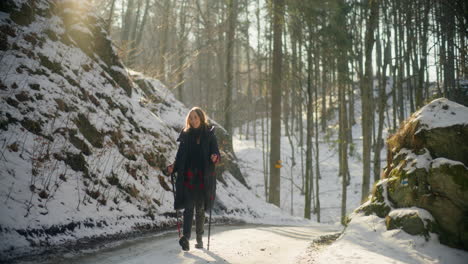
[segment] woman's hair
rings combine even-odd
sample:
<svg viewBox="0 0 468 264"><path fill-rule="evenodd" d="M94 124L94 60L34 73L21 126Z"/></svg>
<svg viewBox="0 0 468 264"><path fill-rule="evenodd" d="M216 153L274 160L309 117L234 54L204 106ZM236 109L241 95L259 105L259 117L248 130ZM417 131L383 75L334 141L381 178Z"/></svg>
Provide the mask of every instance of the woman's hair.
<svg viewBox="0 0 468 264"><path fill-rule="evenodd" d="M200 128L206 128L208 125L208 121L206 115L206 113L199 107L193 107L186 116L185 125L184 131L187 132L191 127L189 120L189 117L192 112L195 112L198 116L200 120Z"/></svg>

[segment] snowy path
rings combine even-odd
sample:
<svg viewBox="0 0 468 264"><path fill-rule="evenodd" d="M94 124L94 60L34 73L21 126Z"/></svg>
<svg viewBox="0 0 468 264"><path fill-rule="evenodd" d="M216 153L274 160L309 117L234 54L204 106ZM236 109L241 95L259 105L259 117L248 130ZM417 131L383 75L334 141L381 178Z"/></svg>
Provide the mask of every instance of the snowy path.
<svg viewBox="0 0 468 264"><path fill-rule="evenodd" d="M113 248L106 249L77 257L62 257L44 263L110 263L114 264L125 263L182 263L186 264L191 263L296 263L297 258L304 255L312 240L322 235L339 232L339 227L323 225L309 226L264 226L245 225L241 226L213 226L209 251L206 250L206 236L204 237L205 249L194 249L195 240L193 236L190 242L191 249L187 252L182 251L178 244L178 236L173 232L132 241L127 241Z"/></svg>

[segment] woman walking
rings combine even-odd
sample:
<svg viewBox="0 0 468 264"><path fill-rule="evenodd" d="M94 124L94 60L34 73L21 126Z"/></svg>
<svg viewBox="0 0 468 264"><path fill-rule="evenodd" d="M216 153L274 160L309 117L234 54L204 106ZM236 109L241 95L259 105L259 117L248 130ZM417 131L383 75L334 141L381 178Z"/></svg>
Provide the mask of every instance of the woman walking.
<svg viewBox="0 0 468 264"><path fill-rule="evenodd" d="M214 131L214 127L208 124L206 115L202 109L198 107L194 107L189 112L186 118L185 127L178 137L179 147L176 156L175 162L167 167L168 174L177 173L176 184L176 194L174 204L175 210L184 209L183 218L183 236L180 238L179 243L184 251L188 251L190 247L189 242L190 237L194 211L196 216L196 248L203 248L203 244L202 237L204 232L205 210L210 210L213 205L215 194L216 179L214 170L216 164L220 159L220 155Z"/></svg>

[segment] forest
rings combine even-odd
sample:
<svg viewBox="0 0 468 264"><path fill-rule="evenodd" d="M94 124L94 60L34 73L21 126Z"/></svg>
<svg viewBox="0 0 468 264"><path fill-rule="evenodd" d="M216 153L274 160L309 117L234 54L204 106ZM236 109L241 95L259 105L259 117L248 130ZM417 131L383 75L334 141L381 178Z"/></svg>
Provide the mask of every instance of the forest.
<svg viewBox="0 0 468 264"><path fill-rule="evenodd" d="M442 96L458 102L466 100L467 53L467 2L462 0L447 1L439 0L392 1L384 0L330 0L326 1L272 0L92 0L103 19L121 58L128 67L160 80L187 106L199 106L206 110L210 118L222 124L231 135L235 131L246 139L253 138L256 146L262 147L264 159L265 196L270 203L280 205L281 163L280 136L297 139L306 166L302 170L301 190L305 200L304 217L309 218L311 213L317 214L320 222L319 178L320 172L318 133L325 133L336 124L329 123L335 113L338 117L339 175L342 179L342 220L346 214L346 192L349 181L348 155L354 151L354 141L362 140L362 177L361 200L366 200L372 183L381 178L381 151L385 146L384 130L392 134L410 114L431 100ZM362 139L354 138L351 128L356 122L356 115L362 121ZM360 105L355 103L356 95L361 98ZM258 125L264 133L256 134Z"/></svg>

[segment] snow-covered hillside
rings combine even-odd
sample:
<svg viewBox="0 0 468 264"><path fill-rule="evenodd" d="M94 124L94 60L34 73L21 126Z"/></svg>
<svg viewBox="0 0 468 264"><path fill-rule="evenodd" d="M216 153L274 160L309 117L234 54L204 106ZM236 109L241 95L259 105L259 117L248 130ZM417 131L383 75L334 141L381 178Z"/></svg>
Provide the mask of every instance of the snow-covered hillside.
<svg viewBox="0 0 468 264"><path fill-rule="evenodd" d="M33 1L9 0L1 5L0 22L2 44L0 48L0 141L1 145L0 168L0 260L24 254L33 254L64 244L73 246L77 242L88 243L103 238L120 238L136 232L174 227L173 196L167 178L162 176L161 169L173 160L177 148L176 139L188 110L160 82L127 71L117 57L116 52L104 30L102 21L91 12L88 5L80 1ZM299 223L305 222L298 218L290 218L277 208L256 197L226 169L221 176L223 183L218 183L217 202L213 211L215 220L247 220L262 222L266 219L276 222ZM228 149L222 149L227 156L231 156Z"/></svg>

